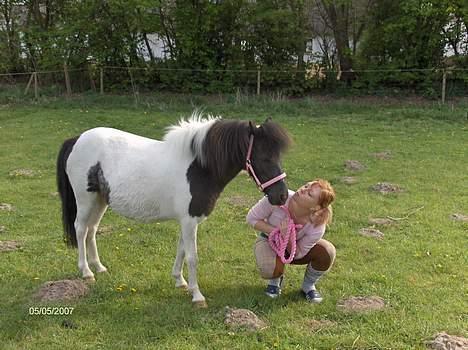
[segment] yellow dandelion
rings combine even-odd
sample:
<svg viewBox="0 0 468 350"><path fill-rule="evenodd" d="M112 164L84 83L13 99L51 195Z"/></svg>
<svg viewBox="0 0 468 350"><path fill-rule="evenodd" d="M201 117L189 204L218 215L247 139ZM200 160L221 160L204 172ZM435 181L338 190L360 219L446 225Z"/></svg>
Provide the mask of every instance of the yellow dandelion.
<svg viewBox="0 0 468 350"><path fill-rule="evenodd" d="M135 288L131 288L131 292L135 293L137 290Z"/></svg>

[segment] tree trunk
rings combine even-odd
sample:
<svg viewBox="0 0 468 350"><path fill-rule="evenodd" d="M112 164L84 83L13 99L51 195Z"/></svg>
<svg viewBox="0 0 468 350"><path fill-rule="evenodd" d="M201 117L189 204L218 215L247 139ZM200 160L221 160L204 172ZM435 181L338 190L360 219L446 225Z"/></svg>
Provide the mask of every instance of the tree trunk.
<svg viewBox="0 0 468 350"><path fill-rule="evenodd" d="M339 79L346 81L349 86L354 77L354 72L352 72L353 64L349 42L349 33L348 29L349 13L349 8L348 4L342 3L337 6L333 3L326 1L325 8L330 21L335 41L339 63L340 72Z"/></svg>
<svg viewBox="0 0 468 350"><path fill-rule="evenodd" d="M155 59L153 52L150 45L149 41L147 37L147 33L143 32L143 37L148 53L150 57L151 62L154 63Z"/></svg>
<svg viewBox="0 0 468 350"><path fill-rule="evenodd" d="M176 39L174 35L173 36L169 28L170 24L170 19L168 24L166 18L163 8L161 7L163 6L159 7L159 12L161 23L162 28L165 36L166 38L166 42L167 46L169 49L170 58L172 59L176 59L177 55L175 49L173 45L173 40L176 41L175 39Z"/></svg>

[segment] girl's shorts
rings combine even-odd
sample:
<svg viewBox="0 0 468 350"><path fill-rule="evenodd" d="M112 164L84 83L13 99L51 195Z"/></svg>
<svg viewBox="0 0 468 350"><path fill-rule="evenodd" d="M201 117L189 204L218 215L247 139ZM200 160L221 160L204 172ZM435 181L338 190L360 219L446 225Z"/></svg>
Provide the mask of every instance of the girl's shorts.
<svg viewBox="0 0 468 350"><path fill-rule="evenodd" d="M256 261L257 268L262 278L267 279L272 279L274 274L276 263L276 253L272 249L268 241L267 237L264 233L260 233L255 243L254 250Z"/></svg>

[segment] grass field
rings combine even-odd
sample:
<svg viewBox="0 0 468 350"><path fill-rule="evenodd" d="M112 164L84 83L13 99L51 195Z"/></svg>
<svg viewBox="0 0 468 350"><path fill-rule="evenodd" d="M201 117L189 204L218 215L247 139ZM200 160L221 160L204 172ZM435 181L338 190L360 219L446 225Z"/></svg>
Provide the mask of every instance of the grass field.
<svg viewBox="0 0 468 350"><path fill-rule="evenodd" d="M434 103L300 99L291 101L240 97L199 97L158 95L141 101L139 107L126 97L78 97L69 101L44 101L34 104L0 106L0 202L13 204L14 211L0 211L0 240L16 240L22 243L21 250L0 253L0 348L7 349L247 349L422 348L438 331L467 337L468 323L467 263L468 223L450 219L453 213L468 215L468 140L467 101L443 108ZM42 306L31 297L40 285L47 281L78 277L77 251L69 249L63 244L59 200L55 195L55 158L63 140L95 126L110 126L153 138L160 138L167 126L190 114L195 107L204 107L207 113L220 114L227 118L251 119L259 122L270 116L288 129L295 143L283 160L289 187L294 189L309 179L321 177L331 181L337 193L334 219L325 236L337 246L337 258L334 269L317 285L325 300L319 305L306 304L299 293L304 267L292 266L287 271L284 292L279 300L270 300L263 295L264 283L257 274L252 250L256 233L244 223L247 211L261 196L250 179L242 174L228 185L211 217L199 226L199 283L209 305L208 309L193 309L189 295L175 289L170 275L178 236L178 224L173 221L142 225L108 212L102 222L112 233L97 237L102 262L109 268L110 274L99 275L88 296L77 301L46 305L75 307L72 316L33 316L28 313L29 307ZM270 325L267 329L256 333L229 329L223 324L225 306L250 309ZM383 310L366 313L347 313L337 308L337 303L345 297L381 296L387 304ZM369 226L369 217L403 218L390 227L377 227L386 235L381 240L360 235L358 229ZM382 195L368 189L379 182L398 184L405 190L397 194ZM358 160L367 167L355 174L343 168L346 160ZM31 177L9 174L16 169L31 169L35 175ZM359 183L348 186L341 181L342 176L355 176ZM389 150L391 159L379 159L371 154ZM313 328L313 320L332 322Z"/></svg>

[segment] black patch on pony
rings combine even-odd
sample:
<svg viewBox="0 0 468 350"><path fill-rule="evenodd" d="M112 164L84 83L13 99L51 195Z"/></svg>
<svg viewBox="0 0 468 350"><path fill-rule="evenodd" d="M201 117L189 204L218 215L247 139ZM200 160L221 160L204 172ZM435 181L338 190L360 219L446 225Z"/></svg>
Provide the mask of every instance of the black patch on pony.
<svg viewBox="0 0 468 350"><path fill-rule="evenodd" d="M193 217L207 216L211 213L222 190L216 183L213 178L213 175L196 160L194 160L187 171L187 178L190 185L190 190L192 197L189 206L189 214Z"/></svg>
<svg viewBox="0 0 468 350"><path fill-rule="evenodd" d="M108 205L109 203L110 188L106 179L105 179L103 171L101 167L100 162L90 168L88 172L88 185L87 192L98 192L102 195Z"/></svg>
<svg viewBox="0 0 468 350"><path fill-rule="evenodd" d="M290 143L290 139L286 131L277 124L270 122L266 122L259 128L252 128L252 124L246 121L226 120L217 120L208 131L202 147L203 156L198 155L188 169L186 174L192 197L189 207L189 216L208 216L212 211L220 194L224 188L245 166L250 134L254 133L262 142L264 149L278 156L283 152ZM192 142L192 151L195 151Z"/></svg>

